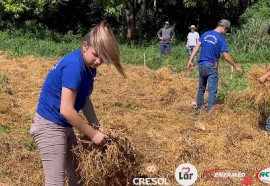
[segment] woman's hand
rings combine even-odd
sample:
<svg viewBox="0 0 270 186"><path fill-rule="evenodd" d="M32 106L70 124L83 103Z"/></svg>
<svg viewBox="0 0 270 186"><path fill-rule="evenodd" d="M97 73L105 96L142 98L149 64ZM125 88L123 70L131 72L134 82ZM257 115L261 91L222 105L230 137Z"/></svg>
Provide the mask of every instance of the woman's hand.
<svg viewBox="0 0 270 186"><path fill-rule="evenodd" d="M270 75L270 71L269 71L266 73L258 79L261 84L265 83L267 80L267 79Z"/></svg>
<svg viewBox="0 0 270 186"><path fill-rule="evenodd" d="M266 82L267 80L268 79L264 77L264 76L261 77L257 80L262 84Z"/></svg>
<svg viewBox="0 0 270 186"><path fill-rule="evenodd" d="M99 145L104 145L102 144L106 143L106 139L110 138L109 137L98 130L96 130L96 132L94 136L93 136L91 140L94 144Z"/></svg>

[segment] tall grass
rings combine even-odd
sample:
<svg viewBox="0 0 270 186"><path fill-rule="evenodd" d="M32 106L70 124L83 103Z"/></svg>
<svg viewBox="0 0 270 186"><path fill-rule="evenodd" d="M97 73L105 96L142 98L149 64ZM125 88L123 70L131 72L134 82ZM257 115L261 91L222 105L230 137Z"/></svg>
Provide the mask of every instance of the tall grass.
<svg viewBox="0 0 270 186"><path fill-rule="evenodd" d="M79 47L79 45L80 41L74 36L61 36L61 35L53 37L47 37L43 39L36 37L31 33L25 33L23 36L20 32L20 30L16 31L12 30L14 31L6 30L8 31L1 31L0 34L0 49L5 51L9 53L11 55L21 57L19 56L34 55L38 57L46 57L53 58L57 56L62 56L71 51ZM72 37L68 40L67 37Z"/></svg>
<svg viewBox="0 0 270 186"><path fill-rule="evenodd" d="M153 69L157 69L163 67L161 66L170 65L173 71L177 71L181 70L186 67L187 64L188 54L185 47L184 43L180 42L181 43L172 43L172 49L171 54L166 56L162 55L160 55L159 48L159 41L155 42L153 41L152 43L147 46L140 47L135 45L127 45L125 44L121 45L121 57L123 62L129 63L135 65L144 65L144 61L146 65L146 66Z"/></svg>
<svg viewBox="0 0 270 186"><path fill-rule="evenodd" d="M239 29L232 33L232 34L229 38L230 48L231 46L231 52L239 62L245 62L258 63L269 62L270 58L270 36L267 35L267 30L270 25L270 0L260 0L245 11L245 13L241 15L238 22L242 25Z"/></svg>
<svg viewBox="0 0 270 186"><path fill-rule="evenodd" d="M228 40L231 48L231 52L237 61L241 62L260 63L264 62L269 61L270 57L270 38L267 34L267 30L270 24L270 18L268 21L260 19L255 19L251 18L248 22L242 26L240 30L238 30L229 37Z"/></svg>
<svg viewBox="0 0 270 186"><path fill-rule="evenodd" d="M19 31L1 31L0 34L0 50L3 50L7 52L11 55L19 57L29 55L34 55L38 57L46 57L53 58L57 56L62 56L80 46L80 39L75 36L69 35L62 36L55 34L53 37L51 31L47 31L50 33L42 33L44 37L41 38L36 36L37 33L21 33L19 29ZM172 43L172 51L170 56L161 56L159 52L159 42L151 41L153 42L141 46L133 44L120 44L121 58L123 62L135 65L144 65L144 53L145 55L145 62L148 67L153 69L157 69L165 65L170 65L174 71L178 71L183 69L186 65L188 55L184 43Z"/></svg>

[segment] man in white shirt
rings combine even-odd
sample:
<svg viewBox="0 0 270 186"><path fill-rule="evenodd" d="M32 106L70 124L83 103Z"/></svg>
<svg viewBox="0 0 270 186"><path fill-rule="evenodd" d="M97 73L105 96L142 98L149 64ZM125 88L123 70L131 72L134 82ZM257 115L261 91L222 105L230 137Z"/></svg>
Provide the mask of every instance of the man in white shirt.
<svg viewBox="0 0 270 186"><path fill-rule="evenodd" d="M199 36L198 32L195 31L196 29L195 25L191 25L190 27L191 33L190 31L187 37L187 41L186 46L188 50L189 56L190 57L192 53L193 49L196 45L198 42Z"/></svg>

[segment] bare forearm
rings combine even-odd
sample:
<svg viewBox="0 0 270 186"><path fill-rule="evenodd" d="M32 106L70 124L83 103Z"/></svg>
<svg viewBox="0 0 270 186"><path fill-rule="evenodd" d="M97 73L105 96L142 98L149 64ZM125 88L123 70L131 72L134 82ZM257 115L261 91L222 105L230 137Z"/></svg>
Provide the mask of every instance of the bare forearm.
<svg viewBox="0 0 270 186"><path fill-rule="evenodd" d="M264 74L261 78L267 79L270 75L270 71L268 71L268 72Z"/></svg>
<svg viewBox="0 0 270 186"><path fill-rule="evenodd" d="M161 31L160 29L157 33L157 35L160 39L161 35Z"/></svg>
<svg viewBox="0 0 270 186"><path fill-rule="evenodd" d="M194 48L189 61L192 62L194 58L198 52L200 47L200 45L196 45Z"/></svg>
<svg viewBox="0 0 270 186"><path fill-rule="evenodd" d="M96 114L91 100L89 100L91 99L87 100L85 105L83 109L82 109L85 116L89 123L91 123L98 124L98 120Z"/></svg>
<svg viewBox="0 0 270 186"><path fill-rule="evenodd" d="M81 118L75 109L67 109L63 111L62 110L62 114L71 125L87 136L91 139L93 138L96 132L96 130Z"/></svg>
<svg viewBox="0 0 270 186"><path fill-rule="evenodd" d="M224 57L227 62L235 68L237 67L236 63L234 62L232 58L228 53L224 53Z"/></svg>

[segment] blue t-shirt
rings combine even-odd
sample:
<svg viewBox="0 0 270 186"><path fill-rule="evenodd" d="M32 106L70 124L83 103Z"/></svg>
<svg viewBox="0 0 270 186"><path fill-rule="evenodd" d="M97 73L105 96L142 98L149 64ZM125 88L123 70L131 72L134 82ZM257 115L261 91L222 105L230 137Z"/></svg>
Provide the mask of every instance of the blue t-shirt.
<svg viewBox="0 0 270 186"><path fill-rule="evenodd" d="M88 68L85 63L80 49L78 49L63 57L60 61L58 61L50 71L47 76L44 83L41 91L37 109L37 113L44 118L57 124L66 127L72 127L60 112L60 108L62 87L77 90L77 95L74 107L76 111L80 110L84 107L86 100L92 92L93 88L93 84L94 78L96 74L96 69L92 68Z"/></svg>
<svg viewBox="0 0 270 186"><path fill-rule="evenodd" d="M212 30L204 33L199 39L199 40L201 43L201 48L200 55L199 64L212 63L217 62L220 57L220 53L223 52L228 52L228 47L226 41L222 35L222 34L214 30Z"/></svg>

